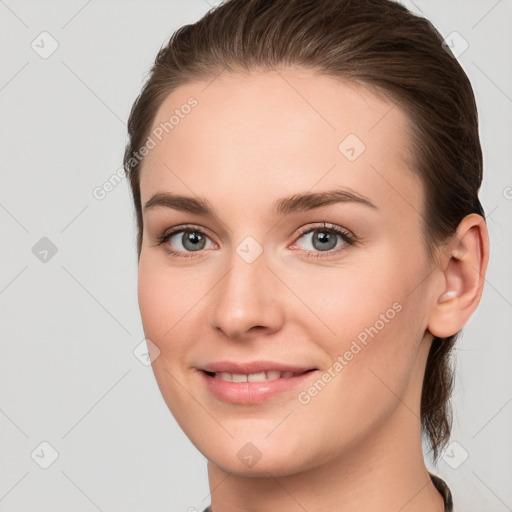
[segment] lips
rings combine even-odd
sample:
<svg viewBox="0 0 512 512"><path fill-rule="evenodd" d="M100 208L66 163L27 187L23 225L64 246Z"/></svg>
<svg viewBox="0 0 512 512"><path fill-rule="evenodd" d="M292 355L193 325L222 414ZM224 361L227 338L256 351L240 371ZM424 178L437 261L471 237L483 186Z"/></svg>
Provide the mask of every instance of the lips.
<svg viewBox="0 0 512 512"><path fill-rule="evenodd" d="M203 381L210 392L220 400L235 404L255 404L272 398L283 393L296 391L317 374L316 369L310 367L284 364L270 361L259 361L243 363L227 361L222 361L205 365L201 370Z"/></svg>

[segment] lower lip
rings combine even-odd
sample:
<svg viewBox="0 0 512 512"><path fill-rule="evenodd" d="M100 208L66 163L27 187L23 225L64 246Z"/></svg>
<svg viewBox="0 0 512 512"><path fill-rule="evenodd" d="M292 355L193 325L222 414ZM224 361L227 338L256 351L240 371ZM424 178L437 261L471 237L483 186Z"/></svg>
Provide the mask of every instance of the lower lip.
<svg viewBox="0 0 512 512"><path fill-rule="evenodd" d="M303 386L306 381L316 375L317 371L312 371L296 376L272 380L253 382L232 382L213 377L209 375L205 372L201 371L202 377L211 393L218 398L228 403L241 404L253 404L262 402L270 399L283 392L296 390L298 388Z"/></svg>

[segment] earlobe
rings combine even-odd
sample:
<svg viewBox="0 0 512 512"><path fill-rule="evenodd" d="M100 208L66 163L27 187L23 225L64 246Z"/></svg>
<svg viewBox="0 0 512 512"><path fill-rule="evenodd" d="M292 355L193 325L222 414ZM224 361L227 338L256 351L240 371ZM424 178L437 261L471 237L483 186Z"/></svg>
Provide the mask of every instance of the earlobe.
<svg viewBox="0 0 512 512"><path fill-rule="evenodd" d="M481 297L488 262L489 248L488 235L485 221L480 215L470 214L462 220L451 242L443 250L446 256L440 259L444 262L443 275L443 287L437 291L427 327L430 333L441 338L452 336L462 329L477 307Z"/></svg>

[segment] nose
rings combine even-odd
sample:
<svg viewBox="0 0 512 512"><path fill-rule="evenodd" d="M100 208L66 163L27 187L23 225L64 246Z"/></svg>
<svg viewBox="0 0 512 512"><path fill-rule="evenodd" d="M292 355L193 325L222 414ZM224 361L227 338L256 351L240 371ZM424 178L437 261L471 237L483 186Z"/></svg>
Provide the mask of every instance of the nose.
<svg viewBox="0 0 512 512"><path fill-rule="evenodd" d="M282 285L270 269L264 253L259 256L256 260L249 263L235 252L230 260L229 267L224 275L212 291L209 313L211 327L229 338L239 340L250 337L259 337L276 332L282 328L284 317L284 305L282 301Z"/></svg>

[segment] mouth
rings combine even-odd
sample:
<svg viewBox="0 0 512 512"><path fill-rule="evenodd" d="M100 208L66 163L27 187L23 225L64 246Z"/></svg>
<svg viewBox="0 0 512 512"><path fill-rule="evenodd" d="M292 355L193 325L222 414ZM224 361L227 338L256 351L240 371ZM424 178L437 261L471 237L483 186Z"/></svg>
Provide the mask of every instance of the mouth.
<svg viewBox="0 0 512 512"><path fill-rule="evenodd" d="M318 373L318 368L307 368L276 363L260 361L246 364L227 362L213 363L199 371L206 389L216 398L228 403L241 405L256 404L270 400L278 396L288 396L288 399L293 400L296 393L310 382Z"/></svg>
<svg viewBox="0 0 512 512"><path fill-rule="evenodd" d="M208 376L228 382L240 383L249 382L260 382L271 381L279 379L286 379L296 377L316 370L315 369L312 369L299 372L285 371L274 370L262 371L255 373L246 374L244 373L216 372L204 371Z"/></svg>

